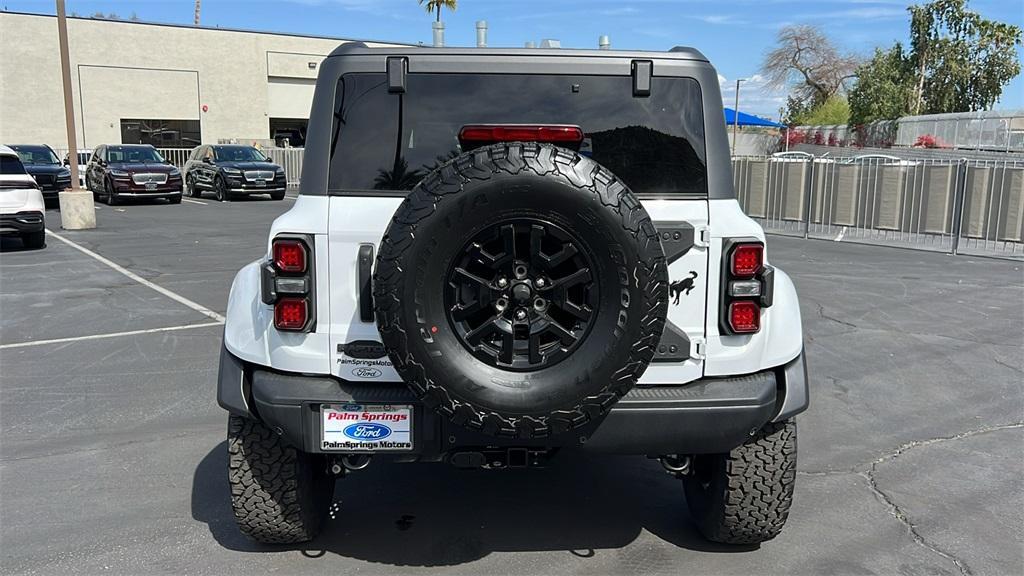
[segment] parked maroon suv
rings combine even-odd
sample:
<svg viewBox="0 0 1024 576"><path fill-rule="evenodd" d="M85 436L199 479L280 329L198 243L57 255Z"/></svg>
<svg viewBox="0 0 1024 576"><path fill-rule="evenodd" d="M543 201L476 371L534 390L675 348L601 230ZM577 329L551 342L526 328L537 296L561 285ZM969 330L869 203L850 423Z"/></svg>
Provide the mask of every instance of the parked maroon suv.
<svg viewBox="0 0 1024 576"><path fill-rule="evenodd" d="M180 170L166 161L152 145L102 145L96 148L86 169L86 185L96 198L112 205L129 198L145 199L164 198L173 204L181 203L183 182Z"/></svg>

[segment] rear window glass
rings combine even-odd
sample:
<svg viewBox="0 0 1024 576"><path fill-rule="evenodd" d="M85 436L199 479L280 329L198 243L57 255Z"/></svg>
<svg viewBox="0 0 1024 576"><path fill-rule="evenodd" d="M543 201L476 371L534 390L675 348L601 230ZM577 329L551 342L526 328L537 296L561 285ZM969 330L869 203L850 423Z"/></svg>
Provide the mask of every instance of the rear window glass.
<svg viewBox="0 0 1024 576"><path fill-rule="evenodd" d="M331 192L362 190L409 190L438 165L462 152L457 137L460 127L471 124L568 124L581 126L586 136L580 151L610 169L636 193L706 195L706 178L703 116L699 84L691 78L653 78L650 97L632 97L632 78L625 76L488 75L484 74L408 74L406 94L388 94L385 74L360 73L346 75L338 82L329 185Z"/></svg>
<svg viewBox="0 0 1024 576"><path fill-rule="evenodd" d="M26 172L21 161L15 156L7 155L0 155L0 174L8 175L17 174L25 174Z"/></svg>

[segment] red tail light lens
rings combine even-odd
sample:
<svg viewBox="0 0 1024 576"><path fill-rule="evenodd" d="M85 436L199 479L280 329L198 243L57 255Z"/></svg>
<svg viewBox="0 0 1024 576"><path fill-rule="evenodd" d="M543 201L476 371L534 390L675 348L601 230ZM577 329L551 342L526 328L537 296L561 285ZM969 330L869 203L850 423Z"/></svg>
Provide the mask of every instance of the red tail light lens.
<svg viewBox="0 0 1024 576"><path fill-rule="evenodd" d="M465 144L484 144L500 142L522 141L527 142L567 143L580 144L585 137L581 127L569 125L468 125L462 127L459 133L459 141Z"/></svg>
<svg viewBox="0 0 1024 576"><path fill-rule="evenodd" d="M753 301L736 301L729 304L728 313L728 319L730 327L734 333L754 333L759 331L760 327L760 307L758 303Z"/></svg>
<svg viewBox="0 0 1024 576"><path fill-rule="evenodd" d="M305 273L307 266L307 254L305 245L300 240L288 239L274 240L272 254L274 267L279 271L289 273Z"/></svg>
<svg viewBox="0 0 1024 576"><path fill-rule="evenodd" d="M731 269L731 275L739 277L752 277L762 269L763 265L763 245L759 244L740 244L735 247L732 252L730 265Z"/></svg>
<svg viewBox="0 0 1024 576"><path fill-rule="evenodd" d="M290 297L288 298L282 298L275 303L274 308L274 319L275 327L280 330L290 330L295 331L302 330L307 323L308 317L308 305L305 298L298 298Z"/></svg>

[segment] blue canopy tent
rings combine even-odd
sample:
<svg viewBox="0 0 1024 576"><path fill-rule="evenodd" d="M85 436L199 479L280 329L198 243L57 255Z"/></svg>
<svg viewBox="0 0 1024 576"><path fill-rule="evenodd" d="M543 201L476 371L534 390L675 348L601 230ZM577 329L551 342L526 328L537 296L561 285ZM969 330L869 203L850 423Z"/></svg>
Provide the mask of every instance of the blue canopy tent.
<svg viewBox="0 0 1024 576"><path fill-rule="evenodd" d="M724 108L724 116L726 124L729 126L736 124L738 119L738 126L763 127L785 128L785 125L749 114L741 112L737 112L729 108Z"/></svg>

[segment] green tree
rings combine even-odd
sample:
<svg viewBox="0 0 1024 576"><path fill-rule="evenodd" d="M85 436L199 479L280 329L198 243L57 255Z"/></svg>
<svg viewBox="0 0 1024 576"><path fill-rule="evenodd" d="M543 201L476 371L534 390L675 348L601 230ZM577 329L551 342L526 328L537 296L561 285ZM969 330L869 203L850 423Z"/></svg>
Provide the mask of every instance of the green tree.
<svg viewBox="0 0 1024 576"><path fill-rule="evenodd" d="M989 108L997 102L1005 85L1021 72L1021 67L1017 49L1021 45L1022 31L1018 26L982 18L978 13L967 9L967 0L934 0L930 3L910 7L911 20L909 60L915 75L914 113L933 113L975 111Z"/></svg>
<svg viewBox="0 0 1024 576"><path fill-rule="evenodd" d="M418 2L421 6L425 6L425 8L428 13L432 13L436 12L436 21L440 22L441 11L442 7L446 8L452 11L455 11L457 7L457 0L418 0Z"/></svg>
<svg viewBox="0 0 1024 576"><path fill-rule="evenodd" d="M847 125L850 118L850 106L846 98L840 95L833 95L820 104L809 108L798 113L791 118L791 123L800 126L831 125Z"/></svg>
<svg viewBox="0 0 1024 576"><path fill-rule="evenodd" d="M877 120L894 119L908 114L914 97L913 82L913 69L908 55L904 53L903 47L899 42L886 51L876 48L873 58L857 69L857 81L849 94L850 124L855 126L864 124Z"/></svg>

